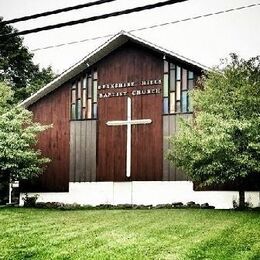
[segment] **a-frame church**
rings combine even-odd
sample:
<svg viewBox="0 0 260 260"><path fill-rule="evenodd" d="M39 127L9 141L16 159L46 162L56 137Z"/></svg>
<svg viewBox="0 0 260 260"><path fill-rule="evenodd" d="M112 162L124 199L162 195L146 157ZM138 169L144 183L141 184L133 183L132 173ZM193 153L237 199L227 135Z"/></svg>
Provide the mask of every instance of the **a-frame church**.
<svg viewBox="0 0 260 260"><path fill-rule="evenodd" d="M38 148L42 151L43 155L50 158L51 162L42 176L29 185L23 187L24 191L39 194L39 201L88 204L92 205L105 204L157 204L193 201L200 203L207 202L219 208L232 208L232 200L237 198L238 194L234 191L201 191L196 193L193 189L193 185L181 171L171 166L164 156L169 146L168 137L178 131L178 116L188 117L192 116L192 103L189 96L189 90L193 89L196 80L206 68L196 62L155 45L126 32L121 32L113 37L101 46L22 103L27 108L33 112L35 121L45 124L53 124L53 128L46 131L39 136ZM257 200L258 193L247 193L253 202Z"/></svg>

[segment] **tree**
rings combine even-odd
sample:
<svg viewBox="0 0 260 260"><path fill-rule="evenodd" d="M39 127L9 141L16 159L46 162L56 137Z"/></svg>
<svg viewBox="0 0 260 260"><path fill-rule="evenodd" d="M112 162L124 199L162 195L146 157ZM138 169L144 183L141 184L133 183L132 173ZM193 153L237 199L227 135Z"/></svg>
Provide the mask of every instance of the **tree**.
<svg viewBox="0 0 260 260"><path fill-rule="evenodd" d="M49 160L49 159L42 157L40 151L35 149L35 146L37 142L37 135L51 126L44 126L33 122L33 118L31 112L19 106L12 108L11 107L13 92L7 85L0 81L0 158L0 173L3 177L7 175L13 180L28 179L38 175L42 172L44 166Z"/></svg>
<svg viewBox="0 0 260 260"><path fill-rule="evenodd" d="M231 61L225 60L223 64L224 68L216 68L203 76L199 86L191 94L193 98L194 112L194 117L190 120L186 121L182 120L179 132L171 138L171 148L168 154L168 159L184 170L193 180L203 185L221 184L231 182L238 184L239 188L239 205L242 209L245 206L244 185L246 177L251 175L260 173L260 57L251 58L247 61L240 58L234 54L231 54Z"/></svg>
<svg viewBox="0 0 260 260"><path fill-rule="evenodd" d="M55 75L50 67L41 70L38 65L35 65L32 60L33 56L23 44L23 39L19 36L7 36L5 37L1 36L0 43L0 81L4 81L9 84L14 92L14 101L17 102L23 100L32 94L33 91L36 91L44 85L48 83L53 79ZM16 30L12 26L8 25L3 25L1 22L2 18L0 18L0 35L3 35L15 32Z"/></svg>

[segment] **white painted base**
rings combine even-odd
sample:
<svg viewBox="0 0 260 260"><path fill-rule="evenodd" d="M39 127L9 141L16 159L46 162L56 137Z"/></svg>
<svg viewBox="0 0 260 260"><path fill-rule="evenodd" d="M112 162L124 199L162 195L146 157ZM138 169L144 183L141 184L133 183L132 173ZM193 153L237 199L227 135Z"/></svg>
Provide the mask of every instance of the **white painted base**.
<svg viewBox="0 0 260 260"><path fill-rule="evenodd" d="M233 207L233 200L238 201L238 192L234 191L194 191L192 182L186 181L151 181L141 182L75 182L69 182L69 192L63 193L28 193L29 197L35 194L39 194L38 202L59 202L72 204L73 203L84 205L88 205L111 204L115 205L120 204L154 205L178 202L186 203L190 201L193 201L201 204L206 202L218 209L228 209ZM246 192L246 201L250 203L253 207L260 207L260 192ZM24 194L20 194L20 205L22 205Z"/></svg>

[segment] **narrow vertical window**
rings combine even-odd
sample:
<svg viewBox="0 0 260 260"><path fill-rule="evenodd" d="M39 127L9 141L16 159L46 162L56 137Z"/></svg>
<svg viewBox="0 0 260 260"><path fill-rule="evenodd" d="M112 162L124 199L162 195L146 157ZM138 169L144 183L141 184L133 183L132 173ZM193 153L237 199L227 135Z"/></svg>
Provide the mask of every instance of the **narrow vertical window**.
<svg viewBox="0 0 260 260"><path fill-rule="evenodd" d="M88 93L88 98L91 98L92 96L92 80L91 75L88 75L87 81Z"/></svg>
<svg viewBox="0 0 260 260"><path fill-rule="evenodd" d="M175 113L176 109L176 66L172 63L170 63L170 103L169 108L170 106L170 113Z"/></svg>
<svg viewBox="0 0 260 260"><path fill-rule="evenodd" d="M74 120L76 119L76 104L74 103L75 104L71 104L71 119Z"/></svg>
<svg viewBox="0 0 260 260"><path fill-rule="evenodd" d="M194 88L195 82L194 77L194 73L191 71L189 71L188 74L188 89L191 90ZM190 112L193 110L192 101L191 97L188 93L187 98L187 111Z"/></svg>
<svg viewBox="0 0 260 260"><path fill-rule="evenodd" d="M77 99L76 106L76 118L80 120L81 118L81 100L79 99Z"/></svg>
<svg viewBox="0 0 260 260"><path fill-rule="evenodd" d="M88 103L87 116L88 119L92 118L92 100L90 99L88 99Z"/></svg>
<svg viewBox="0 0 260 260"><path fill-rule="evenodd" d="M73 84L71 90L71 119L74 120L76 119L76 84Z"/></svg>
<svg viewBox="0 0 260 260"><path fill-rule="evenodd" d="M169 78L169 82L168 93L166 87L164 90L164 113L167 113L165 109L166 109L166 104L168 101L168 108L169 113L186 113L192 111L192 103L190 99L189 91L193 89L194 85L194 73L180 66L176 65L172 63L169 63L168 72ZM165 77L165 72L164 75Z"/></svg>
<svg viewBox="0 0 260 260"><path fill-rule="evenodd" d="M92 119L97 117L97 71L94 71L93 74L89 72L74 82L71 87L71 108L70 106L71 114L71 120L79 120Z"/></svg>
<svg viewBox="0 0 260 260"><path fill-rule="evenodd" d="M169 81L168 74L164 74L164 80L163 89L163 93L164 97L167 97L168 95L169 90L169 86L168 81Z"/></svg>
<svg viewBox="0 0 260 260"><path fill-rule="evenodd" d="M182 90L187 90L187 70L186 69L182 69Z"/></svg>
<svg viewBox="0 0 260 260"><path fill-rule="evenodd" d="M175 111L175 104L176 106L175 101L175 92L171 92L170 95L170 113L174 113Z"/></svg>
<svg viewBox="0 0 260 260"><path fill-rule="evenodd" d="M188 92L186 91L182 91L181 106L182 104L182 112L188 112Z"/></svg>
<svg viewBox="0 0 260 260"><path fill-rule="evenodd" d="M168 61L164 60L164 73L168 73L169 69L169 66Z"/></svg>
<svg viewBox="0 0 260 260"><path fill-rule="evenodd" d="M92 118L97 118L97 91L98 83L97 85L98 74L96 70L95 70L93 74L93 80L92 97Z"/></svg>
<svg viewBox="0 0 260 260"><path fill-rule="evenodd" d="M169 105L168 101L168 97L167 97L163 99L163 105L164 113L168 113L169 106L168 103Z"/></svg>
<svg viewBox="0 0 260 260"><path fill-rule="evenodd" d="M169 65L168 61L164 60L164 69L163 86L163 112L164 114L168 114L169 112Z"/></svg>
<svg viewBox="0 0 260 260"><path fill-rule="evenodd" d="M175 91L175 84L176 86L175 80L176 82L175 77L176 77L175 73L175 69L171 69L170 72L170 89L171 93L173 91Z"/></svg>
<svg viewBox="0 0 260 260"><path fill-rule="evenodd" d="M181 80L181 67L177 66L176 69L176 80Z"/></svg>
<svg viewBox="0 0 260 260"><path fill-rule="evenodd" d="M95 79L93 82L93 103L96 103L97 101L97 82Z"/></svg>
<svg viewBox="0 0 260 260"><path fill-rule="evenodd" d="M94 103L93 106L93 118L97 118L97 103Z"/></svg>
<svg viewBox="0 0 260 260"><path fill-rule="evenodd" d="M181 83L182 82L178 81L176 83L176 100L179 101L180 101L181 93Z"/></svg>
<svg viewBox="0 0 260 260"><path fill-rule="evenodd" d="M71 91L72 95L72 103L74 104L76 101L76 89L72 89L72 93Z"/></svg>

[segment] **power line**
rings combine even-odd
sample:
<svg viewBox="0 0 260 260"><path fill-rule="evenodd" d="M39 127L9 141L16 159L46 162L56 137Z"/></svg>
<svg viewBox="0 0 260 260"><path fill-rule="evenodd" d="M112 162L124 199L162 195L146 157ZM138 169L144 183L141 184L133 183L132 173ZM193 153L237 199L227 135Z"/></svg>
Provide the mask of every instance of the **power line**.
<svg viewBox="0 0 260 260"><path fill-rule="evenodd" d="M124 10L122 11L118 11L101 15L91 17L62 23L41 27L36 28L28 30L20 31L8 34L0 35L0 38L10 36L23 35L40 32L41 31L49 30L59 28L66 26L70 26L82 23L85 23L102 19L106 19L106 18L118 16L126 14L148 10L160 7L177 3L186 1L188 0L167 0L169 1L160 2L153 4L142 6Z"/></svg>
<svg viewBox="0 0 260 260"><path fill-rule="evenodd" d="M229 9L217 11L218 12L209 13L197 16L195 16L178 20L173 21L160 24L139 28L131 30L128 32L142 31L140 30L152 29L154 28L168 25L173 24L195 20L208 17L211 16L223 14L244 9L260 6L260 3L254 3L256 4L251 4L246 6L242 6Z"/></svg>
<svg viewBox="0 0 260 260"><path fill-rule="evenodd" d="M75 5L77 6L72 6L60 9L52 10L54 11L49 11L42 13L35 14L17 18L12 19L4 21L1 21L0 24L4 25L14 23L25 21L38 18L60 13L84 8L92 6L100 5L108 2L117 1L115 0L97 0L99 1L90 2L85 4Z"/></svg>
<svg viewBox="0 0 260 260"><path fill-rule="evenodd" d="M168 22L159 24L152 25L150 26L133 29L128 31L129 33L139 31L150 29L154 29L155 28L183 22L192 21L190 20L195 20L212 16L217 15L218 15L241 10L258 6L260 6L260 3L257 3L253 4L249 4L251 5L237 7L230 9L218 11L213 13L209 13L197 16L182 19ZM99 39L106 38L113 36L115 34L108 34L106 35L98 36L96 37L83 39L78 41L74 41L65 43L61 43L56 45L52 45L31 50L33 52L54 48L62 47L63 46L76 44L85 42Z"/></svg>

